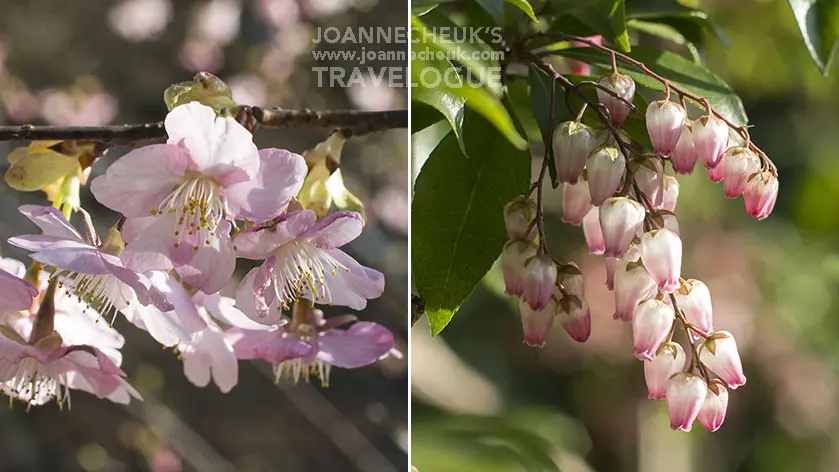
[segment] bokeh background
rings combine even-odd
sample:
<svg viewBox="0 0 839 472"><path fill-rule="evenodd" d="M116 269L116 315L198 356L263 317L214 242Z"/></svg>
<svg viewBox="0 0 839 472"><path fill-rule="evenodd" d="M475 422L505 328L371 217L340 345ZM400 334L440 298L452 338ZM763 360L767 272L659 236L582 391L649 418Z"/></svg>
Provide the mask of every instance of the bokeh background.
<svg viewBox="0 0 839 472"><path fill-rule="evenodd" d="M318 87L313 67L354 65L314 60L311 52L318 27L405 26L408 3L379 0L73 0L2 0L0 13L0 124L88 125L157 122L167 114L162 92L172 83L190 80L196 71L210 71L229 83L239 104L290 108L379 110L406 107L406 90L383 87ZM0 408L0 471L365 471L403 471L407 462L407 359L390 358L371 367L351 371L333 370L329 389L311 385L273 384L267 364L240 362L239 385L223 396L213 384L201 390L188 382L175 355L162 349L146 334L120 319L115 326L126 338L123 368L146 399L125 407L74 391L71 411L60 412L54 403L33 410ZM363 235L347 248L361 262L386 274L386 293L358 316L382 323L394 332L399 350L407 352L407 130L395 130L353 139L344 148L342 165L345 184L365 202L369 221ZM48 204L42 192L22 194L0 184L0 252L5 257L28 258L5 242L9 236L32 232L34 227L15 211L23 203ZM257 146L286 148L299 153L325 139L329 130L257 130ZM118 217L97 204L83 188L83 205L92 212L102 234ZM128 149L116 147L94 167L94 175ZM0 156L25 143L0 143ZM382 50L407 49L405 44L373 45ZM336 44L333 49L361 47ZM373 64L405 67L407 63Z"/></svg>
<svg viewBox="0 0 839 472"><path fill-rule="evenodd" d="M671 432L664 403L647 400L642 366L632 355L631 327L612 320L613 298L604 286L605 272L602 258L587 256L581 230L560 223L560 193L551 194L547 230L554 253L579 263L587 277L586 288L593 315L591 339L582 346L571 341L560 327L555 326L544 349L530 349L523 344L520 323L513 301L504 296L500 272L495 267L439 338L430 339L425 319L412 329L412 462L423 472L548 470L554 466L565 472L602 471L684 472L717 471L839 471L839 209L839 84L836 63L827 79L818 73L805 48L786 0L709 1L698 2L724 30L729 45L710 39L706 54L708 67L727 81L743 99L752 124L751 137L777 163L780 173L780 195L773 215L761 223L747 216L741 199L726 200L720 185L710 182L701 170L683 179L677 211L685 248L683 274L706 281L712 293L716 327L734 332L746 367L747 385L731 393L727 421L717 433L708 433L697 423L691 433ZM421 160L429 146L417 139L414 156Z"/></svg>

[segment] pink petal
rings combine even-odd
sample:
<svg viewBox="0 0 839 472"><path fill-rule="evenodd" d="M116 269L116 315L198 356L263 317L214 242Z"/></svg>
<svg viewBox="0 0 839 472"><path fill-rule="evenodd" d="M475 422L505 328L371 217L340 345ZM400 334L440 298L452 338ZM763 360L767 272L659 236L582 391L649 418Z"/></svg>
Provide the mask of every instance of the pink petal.
<svg viewBox="0 0 839 472"><path fill-rule="evenodd" d="M325 249L331 249L340 247L348 243L356 238L361 234L364 224L363 218L359 213L350 211L340 211L331 214L318 221L298 237L301 239L309 239L318 247Z"/></svg>
<svg viewBox="0 0 839 472"><path fill-rule="evenodd" d="M122 266L121 261L117 258L103 253L101 256L108 271L132 289L133 289L140 303L144 305L152 304L162 311L169 311L173 309L172 305L165 294L160 291L144 274L133 271Z"/></svg>
<svg viewBox="0 0 839 472"><path fill-rule="evenodd" d="M326 252L350 271L339 268L334 275L326 274L326 281L327 288L331 297L330 304L340 306L345 306L357 310L362 310L366 307L368 299L378 298L384 292L384 276L379 272L361 265L351 257L339 249L333 249ZM311 292L307 287L300 295L309 299L313 299Z"/></svg>
<svg viewBox="0 0 839 472"><path fill-rule="evenodd" d="M267 228L253 227L238 234L234 239L237 256L250 259L261 260L268 256L273 250L296 239L317 222L317 215L311 210L302 210L281 215L274 226Z"/></svg>
<svg viewBox="0 0 839 472"><path fill-rule="evenodd" d="M79 248L89 249L93 247L85 243L59 237L42 235L23 235L9 238L8 242L13 245L29 251L38 251L56 249Z"/></svg>
<svg viewBox="0 0 839 472"><path fill-rule="evenodd" d="M301 156L288 151L274 148L259 150L260 164L260 170L255 179L233 185L224 191L232 214L238 219L246 218L257 223L267 221L281 214L286 208L291 199L299 193L308 170L305 161Z"/></svg>
<svg viewBox="0 0 839 472"><path fill-rule="evenodd" d="M371 364L389 352L394 346L394 339L392 334L384 327L376 323L368 322L357 322L347 330L331 329L319 334L317 341L318 351L316 355L317 359L335 366L346 368L356 368Z"/></svg>
<svg viewBox="0 0 839 472"><path fill-rule="evenodd" d="M234 300L230 298L220 296L218 293L209 295L199 292L192 298L200 305L204 307L216 319L225 324L235 327L251 330L255 330L264 331L270 329L269 327L251 320L245 313L234 305ZM281 318L275 320L278 324L286 320Z"/></svg>
<svg viewBox="0 0 839 472"><path fill-rule="evenodd" d="M0 269L0 312L5 313L22 310L26 310L30 308L34 297L38 295L38 290L28 282L12 275Z"/></svg>
<svg viewBox="0 0 839 472"><path fill-rule="evenodd" d="M33 205L24 205L18 208L20 212L34 223L47 235L76 241L84 243L84 239L78 231L70 225L70 224L60 211L52 207Z"/></svg>
<svg viewBox="0 0 839 472"><path fill-rule="evenodd" d="M57 268L85 274L99 275L111 273L104 262L100 252L95 248L88 246L81 246L77 247L72 247L49 249L37 252L31 255L32 259Z"/></svg>
<svg viewBox="0 0 839 472"><path fill-rule="evenodd" d="M28 349L33 349L26 346L15 341L0 337L0 383L9 380L12 367L18 363Z"/></svg>
<svg viewBox="0 0 839 472"><path fill-rule="evenodd" d="M238 382L238 361L233 349L225 340L221 332L208 328L193 336L193 341L181 349L184 363L184 373L189 380L197 386L203 387L207 385L211 377L222 392L227 394Z"/></svg>
<svg viewBox="0 0 839 472"><path fill-rule="evenodd" d="M176 215L167 213L162 215L127 219L123 227L122 235L127 244L120 257L126 267L139 272L144 272L150 270L167 270L175 267L171 255L175 240L174 231Z"/></svg>
<svg viewBox="0 0 839 472"><path fill-rule="evenodd" d="M225 339L233 346L234 352L239 359L257 359L262 358L262 347L281 335L276 330L270 331L257 331L238 328L230 328L225 333Z"/></svg>
<svg viewBox="0 0 839 472"><path fill-rule="evenodd" d="M216 237L210 239L211 245L201 244L197 250L185 244L181 244L185 251L194 251L193 257L187 264L177 267L176 270L185 283L189 284L207 293L213 293L222 289L231 278L235 269L236 259L233 246L229 236L231 225L224 219L219 225L216 232Z"/></svg>
<svg viewBox="0 0 839 472"><path fill-rule="evenodd" d="M188 333L196 333L207 328L207 324L200 315L191 297L176 278L166 272L160 271L153 271L147 274L155 288L170 302L173 307L168 314L176 318L178 325Z"/></svg>
<svg viewBox="0 0 839 472"><path fill-rule="evenodd" d="M269 307L275 298L273 290L270 289L273 278L274 268L277 260L276 256L271 255L267 258L264 263L257 268L253 280L253 298L255 313L258 317L263 318L269 315Z"/></svg>

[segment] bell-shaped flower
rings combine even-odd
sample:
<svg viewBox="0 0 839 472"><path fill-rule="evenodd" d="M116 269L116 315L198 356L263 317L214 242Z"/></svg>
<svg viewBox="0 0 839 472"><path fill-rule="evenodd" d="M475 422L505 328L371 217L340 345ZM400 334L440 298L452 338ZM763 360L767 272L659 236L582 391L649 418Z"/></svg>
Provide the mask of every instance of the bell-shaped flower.
<svg viewBox="0 0 839 472"><path fill-rule="evenodd" d="M506 230L509 238L513 240L524 240L531 241L535 238L537 230L534 220L536 212L536 203L530 198L523 196L518 196L506 204L504 210L504 214Z"/></svg>
<svg viewBox="0 0 839 472"><path fill-rule="evenodd" d="M301 156L283 150L269 149L258 152L253 142L251 133L231 117L217 117L214 110L197 102L192 102L174 108L165 118L168 143L145 146L132 150L109 166L105 174L93 180L91 190L99 202L131 219L152 220L133 223L137 233L125 237L129 244L127 255L137 267L144 262L165 260L172 267L186 267L178 272L185 282L208 292L217 291L229 280L236 262L229 239L230 225L224 221L228 218L245 218L255 222L268 221L283 212L291 199L298 193L307 170L305 162Z"/></svg>
<svg viewBox="0 0 839 472"><path fill-rule="evenodd" d="M583 176L574 184L567 183L563 185L562 200L562 208L563 210L562 221L575 226L580 226L584 218L589 212L592 207L590 192L588 183L586 177Z"/></svg>
<svg viewBox="0 0 839 472"><path fill-rule="evenodd" d="M599 206L607 199L613 196L618 189L626 167L626 158L618 148L609 146L602 146L597 148L590 154L586 160L586 165L587 175L592 205Z"/></svg>
<svg viewBox="0 0 839 472"><path fill-rule="evenodd" d="M654 208L660 207L662 202L664 190L664 179L665 177L663 163L658 159L644 159L638 167L634 176L636 182L640 190L652 204ZM636 200L643 201L639 195Z"/></svg>
<svg viewBox="0 0 839 472"><path fill-rule="evenodd" d="M616 264L614 289L615 293L615 309L614 318L619 320L628 322L632 321L636 307L643 301L654 298L657 292L657 286L655 281L649 274L639 259L639 250L630 257L629 250L626 258L621 260Z"/></svg>
<svg viewBox="0 0 839 472"><path fill-rule="evenodd" d="M640 247L642 260L646 269L658 285L659 290L665 293L670 293L679 287L679 279L681 271L682 245L680 237L675 233L667 229L660 229L644 233L641 239Z"/></svg>
<svg viewBox="0 0 839 472"><path fill-rule="evenodd" d="M646 212L642 205L631 199L624 197L614 197L605 201L599 210L599 217L605 249L604 255L619 258L623 257L635 235L642 227Z"/></svg>
<svg viewBox="0 0 839 472"><path fill-rule="evenodd" d="M121 257L124 246L119 231L111 228L104 242L100 242L89 220L86 220L88 231L85 239L56 208L31 205L24 205L18 210L43 230L44 235L26 235L9 238L11 244L34 252L30 256L35 260L56 268L54 275L65 287L95 310L106 316L125 307L135 300L144 305L153 304L164 310L173 308L165 295L156 288L145 274L127 266Z"/></svg>
<svg viewBox="0 0 839 472"><path fill-rule="evenodd" d="M598 207L592 207L582 220L582 226L587 246L589 253L597 255L603 254L605 250L605 245L599 216L600 212Z"/></svg>
<svg viewBox="0 0 839 472"><path fill-rule="evenodd" d="M556 265L549 254L538 254L526 261L522 277L524 288L522 297L530 306L533 310L541 310L547 307L555 288L557 280L557 269Z"/></svg>
<svg viewBox="0 0 839 472"><path fill-rule="evenodd" d="M518 297L522 296L524 289L524 268L527 261L536 256L536 248L532 243L525 241L516 240L508 242L505 246L501 257L502 271L505 283L505 293L511 296Z"/></svg>
<svg viewBox="0 0 839 472"><path fill-rule="evenodd" d="M630 108L627 102L632 103L635 91L635 83L633 79L628 76L617 72L615 72L602 76L597 82L599 86L614 92L615 96L599 88L597 90L597 94L599 102L604 105L608 113L610 120L615 127L620 127L626 120L630 112Z"/></svg>
<svg viewBox="0 0 839 472"><path fill-rule="evenodd" d="M593 130L586 125L575 121L567 121L557 125L554 131L553 138L554 159L558 181L562 183L576 183L580 176L586 163L586 159L596 145L596 138Z"/></svg>
<svg viewBox="0 0 839 472"><path fill-rule="evenodd" d="M694 147L698 155L706 169L711 169L717 167L725 151L729 146L729 129L726 123L721 119L714 115L706 115L694 121L693 128L693 139Z"/></svg>
<svg viewBox="0 0 839 472"><path fill-rule="evenodd" d="M712 432L717 431L721 426L725 419L727 411L729 396L728 390L717 381L712 381L713 387L709 386L707 390L707 394L697 418L698 421L707 429Z"/></svg>
<svg viewBox="0 0 839 472"><path fill-rule="evenodd" d="M680 184L676 178L672 176L665 176L663 180L663 190L661 203L654 208L657 210L665 210L669 212L674 212L678 201L679 191Z"/></svg>
<svg viewBox="0 0 839 472"><path fill-rule="evenodd" d="M650 139L654 153L665 157L669 157L675 149L683 130L687 118L685 110L680 104L666 100L659 100L649 104L646 114L646 122Z"/></svg>
<svg viewBox="0 0 839 472"><path fill-rule="evenodd" d="M310 299L316 303L345 306L358 310L365 309L368 299L378 298L384 291L384 278L381 273L363 266L339 249L360 235L363 227L363 220L360 214L353 212L336 212L319 221L312 210L302 210L282 215L267 225L255 226L236 235L237 255L248 259L265 260L262 265L251 270L240 283L236 296L237 306L248 316L264 317L270 308L285 308L300 298Z"/></svg>
<svg viewBox="0 0 839 472"><path fill-rule="evenodd" d="M777 177L769 171L765 170L751 176L746 183L746 186L743 193L746 209L748 214L760 220L764 219L769 216L774 208L777 198L779 189L779 185Z"/></svg>
<svg viewBox="0 0 839 472"><path fill-rule="evenodd" d="M567 294L575 295L581 299L585 299L584 284L584 279L583 274L578 265L572 261L567 264L561 265L558 270L557 281Z"/></svg>
<svg viewBox="0 0 839 472"><path fill-rule="evenodd" d="M654 216L654 220L660 219L659 227L670 230L677 235L680 235L680 229L678 221L675 215L671 213L657 213L659 214Z"/></svg>
<svg viewBox="0 0 839 472"><path fill-rule="evenodd" d="M722 181L725 177L725 166L719 163L716 167L712 168L705 167L708 178L713 182L717 183Z"/></svg>
<svg viewBox="0 0 839 472"><path fill-rule="evenodd" d="M706 398L707 386L703 379L691 373L680 373L670 378L667 384L666 393L666 402L672 430L690 431L693 423L699 413Z"/></svg>
<svg viewBox="0 0 839 472"><path fill-rule="evenodd" d="M544 347L548 333L552 325L557 314L557 304L555 300L551 299L545 308L539 310L535 310L530 307L528 303L523 300L519 300L519 310L524 336L524 342L531 347Z"/></svg>
<svg viewBox="0 0 839 472"><path fill-rule="evenodd" d="M723 167L724 179L724 193L729 198L737 198L743 193L746 183L749 178L760 170L760 161L758 157L754 152L747 148L739 146L734 146L725 151L720 165Z"/></svg>
<svg viewBox="0 0 839 472"><path fill-rule="evenodd" d="M637 306L632 320L633 328L633 335L634 353L637 358L643 360L652 360L661 343L665 340L674 322L675 316L673 307L661 300L650 299L642 302Z"/></svg>
<svg viewBox="0 0 839 472"><path fill-rule="evenodd" d="M586 300L570 294L561 298L558 304L557 316L560 323L570 337L577 342L585 342L590 337L591 331L591 314Z"/></svg>
<svg viewBox="0 0 839 472"><path fill-rule="evenodd" d="M650 399L661 400L665 398L668 382L671 377L681 372L684 367L686 358L684 350L680 344L669 342L662 345L653 359L644 361L644 368L645 380Z"/></svg>
<svg viewBox="0 0 839 472"><path fill-rule="evenodd" d="M727 331L720 331L714 333L700 345L698 352L700 361L709 369L722 379L730 389L735 389L746 383L746 378L744 374L741 360L734 337Z"/></svg>
<svg viewBox="0 0 839 472"><path fill-rule="evenodd" d="M678 306L684 314L687 321L695 326L707 334L713 333L713 312L710 292L708 288L702 281L694 279L685 280L681 285L674 293Z"/></svg>
<svg viewBox="0 0 839 472"><path fill-rule="evenodd" d="M678 174L691 174L698 159L698 154L695 148L693 133L690 122L686 121L678 141L673 151L670 156L670 160L674 170Z"/></svg>

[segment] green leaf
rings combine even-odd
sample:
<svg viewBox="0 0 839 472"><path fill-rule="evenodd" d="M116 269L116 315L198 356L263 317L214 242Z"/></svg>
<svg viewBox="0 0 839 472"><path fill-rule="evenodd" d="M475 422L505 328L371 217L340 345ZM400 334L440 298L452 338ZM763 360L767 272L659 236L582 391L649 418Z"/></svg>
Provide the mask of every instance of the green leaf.
<svg viewBox="0 0 839 472"><path fill-rule="evenodd" d="M749 122L741 100L725 82L711 71L672 52L662 51L637 46L629 56L645 64L649 69L667 79L674 85L690 93L707 99L712 107L735 125L742 126ZM607 70L611 67L611 58L605 53L589 48L575 48L553 51L557 54L585 62ZM624 62L618 57L619 70L633 78L638 85L654 90L663 91L664 87L658 80L651 78L634 65Z"/></svg>
<svg viewBox="0 0 839 472"><path fill-rule="evenodd" d="M413 134L421 131L439 122L443 121L439 111L430 106L418 101L413 101L411 104L411 133Z"/></svg>
<svg viewBox="0 0 839 472"><path fill-rule="evenodd" d="M689 51L694 62L698 64L702 63L701 57L698 48L681 33L676 29L668 25L654 22L650 22L632 19L628 21L628 27L635 30L658 37L684 47Z"/></svg>
<svg viewBox="0 0 839 472"><path fill-rule="evenodd" d="M557 178L555 165L553 164L554 158L553 147L550 138L552 134L549 112L550 106L550 96L551 78L544 72L535 67L531 67L529 72L530 94L530 104L533 115L537 122L541 133L542 141L547 148L549 158L551 163L548 167L553 188L557 188ZM557 116L555 111L555 122L557 123L561 121L561 117ZM555 109L557 109L555 100Z"/></svg>
<svg viewBox="0 0 839 472"><path fill-rule="evenodd" d="M506 0L506 2L518 8L524 12L532 21L538 23L539 21L536 16L532 7L526 0Z"/></svg>
<svg viewBox="0 0 839 472"><path fill-rule="evenodd" d="M712 22L707 13L701 10L685 6L674 0L626 0L626 19L642 20L667 25L679 32L690 44L699 45L704 44L704 35L709 34L718 38L723 44L727 45L727 38L719 26Z"/></svg>
<svg viewBox="0 0 839 472"><path fill-rule="evenodd" d="M493 125L469 109L464 118L464 136L469 158L463 155L453 134L446 136L424 164L415 184L415 194L412 206L412 259L414 278L420 297L424 300L432 334L436 335L448 324L460 306L490 268L499 255L507 238L503 217L503 207L509 200L526 191L530 180L530 152L517 149L493 129Z"/></svg>
<svg viewBox="0 0 839 472"><path fill-rule="evenodd" d="M521 124L524 131L525 137L529 142L541 142L541 130L531 110L530 91L530 86L528 82L524 80L511 80L506 83L507 93L507 97L511 104L512 114Z"/></svg>
<svg viewBox="0 0 839 472"><path fill-rule="evenodd" d="M839 0L788 0L802 36L806 47L817 67L823 74L827 75L828 69L836 50L837 42L839 38Z"/></svg>
<svg viewBox="0 0 839 472"><path fill-rule="evenodd" d="M627 29L624 0L590 0L586 1L572 0L551 0L554 12L571 14L595 32L601 34L619 50L626 53L631 50Z"/></svg>
<svg viewBox="0 0 839 472"><path fill-rule="evenodd" d="M462 125L463 121L463 115L465 108L465 98L453 92L442 85L434 88L418 87L414 88L411 95L412 101L417 101L433 107L444 117L451 127L464 153Z"/></svg>

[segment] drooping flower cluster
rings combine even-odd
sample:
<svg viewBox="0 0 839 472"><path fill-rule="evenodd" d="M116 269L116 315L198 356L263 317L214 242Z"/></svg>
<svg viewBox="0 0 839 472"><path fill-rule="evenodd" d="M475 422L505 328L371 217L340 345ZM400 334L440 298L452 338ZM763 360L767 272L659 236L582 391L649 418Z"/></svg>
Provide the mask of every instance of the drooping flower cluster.
<svg viewBox="0 0 839 472"><path fill-rule="evenodd" d="M555 175L562 186L563 221L583 229L589 253L604 255L607 269L606 285L615 295L615 319L632 323L634 354L642 363L650 399L666 400L672 428L689 431L695 419L712 432L718 429L725 419L729 391L746 383L734 335L715 328L710 291L702 281L682 278L682 242L674 213L679 193L679 180L665 172L669 164L675 174L689 174L700 160L713 182L722 181L726 197L743 196L748 214L762 220L773 210L778 191L777 170L768 158L749 142L745 128L735 128L715 113L705 100L707 114L691 122L682 104L665 99L650 103L646 112L646 123L652 149L649 153L619 129L630 113L636 85L630 77L614 72L598 80L599 116L605 129L597 130L579 121L558 123L553 134ZM590 331L590 317L582 290L582 275L574 264L556 265L545 248L541 219L541 179L534 183L537 201L523 195L508 203L504 211L509 239L501 258L507 294L523 298L520 309L526 344L543 346L555 314L576 313L581 322L564 325L575 340L586 341ZM677 331L690 351L674 340ZM732 130L745 139L743 144L732 138Z"/></svg>
<svg viewBox="0 0 839 472"><path fill-rule="evenodd" d="M72 209L25 205L19 210L43 232L11 238L9 243L30 251L34 263L28 272L20 262L5 259L0 274L0 383L3 393L35 406L55 398L60 405L69 402L69 389L80 389L120 403L139 397L120 371L122 336L111 327L118 311L164 346L175 348L184 364L184 373L193 384L205 387L211 380L225 393L238 383L238 359L264 359L273 365L278 380L286 372L296 381L314 375L327 385L331 366L354 368L368 365L395 351L392 333L380 325L345 316L326 319L315 303L364 310L368 300L379 297L385 288L383 274L363 266L339 248L359 236L365 221L357 212L317 213L302 206L296 199L309 169L302 156L280 149L256 149L250 132L237 121L195 101L175 107L165 119L168 142L134 149L111 164L104 174L91 181L91 192L99 202L123 216L100 240L87 213L80 209L86 226L84 236L68 222ZM260 261L239 284L235 300L218 293L232 281L238 257Z"/></svg>

